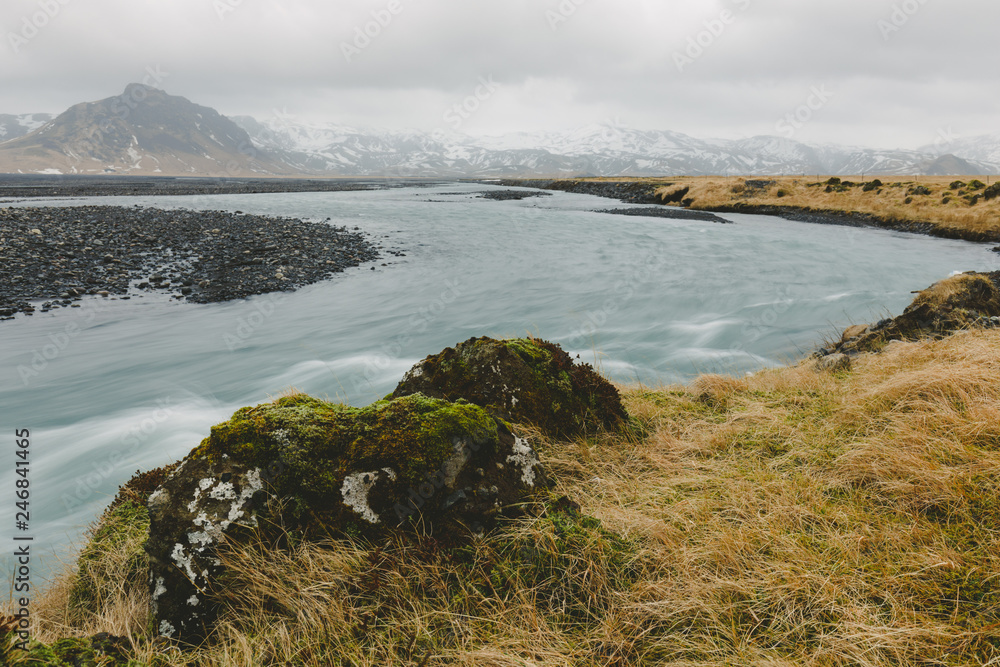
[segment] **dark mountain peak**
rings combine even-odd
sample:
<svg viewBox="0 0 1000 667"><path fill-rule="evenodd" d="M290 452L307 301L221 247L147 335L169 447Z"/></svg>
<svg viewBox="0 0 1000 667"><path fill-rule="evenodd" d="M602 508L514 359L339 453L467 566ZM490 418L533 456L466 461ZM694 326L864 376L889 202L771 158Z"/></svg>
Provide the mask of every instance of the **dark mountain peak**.
<svg viewBox="0 0 1000 667"><path fill-rule="evenodd" d="M261 154L245 130L215 110L142 83L129 83L121 94L101 100L74 105L37 131L4 144L7 160L0 160L0 171L52 169L74 173L207 173L211 175L273 174L288 173L288 168Z"/></svg>

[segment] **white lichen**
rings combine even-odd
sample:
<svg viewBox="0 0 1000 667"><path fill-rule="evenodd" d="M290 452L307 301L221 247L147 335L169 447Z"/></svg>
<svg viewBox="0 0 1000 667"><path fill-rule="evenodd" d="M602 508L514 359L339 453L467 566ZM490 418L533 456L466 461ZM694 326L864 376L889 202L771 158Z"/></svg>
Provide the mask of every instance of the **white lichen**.
<svg viewBox="0 0 1000 667"><path fill-rule="evenodd" d="M164 584L165 581L163 577L157 577L156 581L156 585L154 590L152 594L152 599L155 601L166 592L166 588Z"/></svg>
<svg viewBox="0 0 1000 667"><path fill-rule="evenodd" d="M175 632L175 628L166 620L162 620L159 627L159 631L160 635L171 639Z"/></svg>
<svg viewBox="0 0 1000 667"><path fill-rule="evenodd" d="M379 517L368 504L368 493L378 480L378 472L361 472L345 477L341 491L344 503L370 523L379 524Z"/></svg>
<svg viewBox="0 0 1000 667"><path fill-rule="evenodd" d="M223 482L216 486L210 491L209 496L214 499L219 501L232 500L237 497L234 486L232 482Z"/></svg>
<svg viewBox="0 0 1000 667"><path fill-rule="evenodd" d="M192 595L187 601L187 604L191 606L197 606L200 602L200 601L196 595Z"/></svg>
<svg viewBox="0 0 1000 667"><path fill-rule="evenodd" d="M527 441L521 438L516 438L512 449L514 453L506 458L507 462L512 463L520 467L522 473L521 478L524 483L530 487L534 487L535 477L534 467L539 464L539 462L532 448L528 445Z"/></svg>
<svg viewBox="0 0 1000 667"><path fill-rule="evenodd" d="M186 554L184 546L180 543L176 543L173 552L171 553L171 557L177 567L185 572L192 581L195 577L192 565L192 558Z"/></svg>
<svg viewBox="0 0 1000 667"><path fill-rule="evenodd" d="M391 468L382 468L383 473L384 471L391 481L395 481L397 479L397 475L395 471Z"/></svg>

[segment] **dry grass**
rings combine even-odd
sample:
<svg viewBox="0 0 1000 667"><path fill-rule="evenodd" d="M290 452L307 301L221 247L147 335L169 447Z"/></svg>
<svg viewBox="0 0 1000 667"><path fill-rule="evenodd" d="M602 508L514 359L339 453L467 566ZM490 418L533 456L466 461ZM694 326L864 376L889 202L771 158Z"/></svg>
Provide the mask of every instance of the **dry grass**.
<svg viewBox="0 0 1000 667"><path fill-rule="evenodd" d="M987 201L981 199L971 206L964 195L982 195L983 189L974 191L964 188L949 189L950 184L957 180L968 183L975 177L878 177L885 183L882 187L866 192L860 186L826 192L826 178L794 177L774 177L760 180L774 180L775 184L762 189L746 188L746 178L677 178L674 185L662 187L660 193L665 194L682 187L691 188L685 198L693 198L692 209L708 209L743 204L758 206L788 206L823 211L871 214L888 221L930 223L942 228L977 233L1000 233L1000 197ZM918 185L931 190L929 195L909 194ZM862 183L860 177L852 182Z"/></svg>
<svg viewBox="0 0 1000 667"><path fill-rule="evenodd" d="M995 236L1000 235L1000 197L987 201L982 196L985 188L971 189L967 185L975 180L985 183L995 182L995 177L983 176L888 176L844 177L842 181L850 181L858 185L842 190L834 187L831 192L826 192L828 176L734 177L710 176L706 177L614 178L576 179L581 181L612 182L633 181L647 183L662 198L687 188L683 198L691 200L691 209L714 210L736 206L781 206L836 213L856 213L869 214L890 222L929 223L942 229L957 230L962 233L986 233ZM862 185L878 178L884 183L882 187L865 192ZM748 181L775 181L763 189L745 186ZM911 190L919 185L928 188L932 194L911 194ZM953 189L949 186L956 181L964 182L967 186ZM965 198L980 195L977 203L972 204Z"/></svg>
<svg viewBox="0 0 1000 667"><path fill-rule="evenodd" d="M602 526L568 513L533 514L456 554L429 542L372 548L363 544L301 545L286 553L253 544L232 555L227 614L212 645L187 656L162 655L170 665L785 665L1000 665L1000 336L994 331L964 331L935 342L893 344L880 354L860 357L850 372L817 374L809 363L741 378L702 376L689 387L626 388L627 408L647 429L641 441L610 438L545 445L541 455L558 481L555 495L567 495ZM142 637L145 625L129 594L109 599L106 626L96 616L80 626L60 615L68 588L54 587L37 613L55 618L42 631L43 638L102 629ZM136 656L146 662L156 652L147 645ZM142 596L145 581L130 589Z"/></svg>

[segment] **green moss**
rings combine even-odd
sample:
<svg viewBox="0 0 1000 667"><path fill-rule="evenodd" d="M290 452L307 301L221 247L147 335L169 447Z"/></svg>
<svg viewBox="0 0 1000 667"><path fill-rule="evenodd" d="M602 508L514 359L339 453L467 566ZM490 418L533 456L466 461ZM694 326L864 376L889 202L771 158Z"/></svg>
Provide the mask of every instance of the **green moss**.
<svg viewBox="0 0 1000 667"><path fill-rule="evenodd" d="M553 437L571 437L604 430L615 430L628 420L617 390L586 364L577 364L557 345L539 339L508 339L474 338L421 361L420 373L408 375L395 391L394 397L419 392L452 400L461 398L486 408L504 420L535 425Z"/></svg>
<svg viewBox="0 0 1000 667"><path fill-rule="evenodd" d="M102 516L89 541L78 558L78 569L70 595L70 606L77 615L87 616L99 614L113 591L119 588L122 582L145 581L147 577L148 559L143 549L148 533L150 521L146 507L126 500Z"/></svg>
<svg viewBox="0 0 1000 667"><path fill-rule="evenodd" d="M17 652L17 664L30 665L40 667L141 667L141 663L127 659L116 652L110 653L95 650L90 639L70 638L57 640L49 646L38 642L31 642L28 646L28 650Z"/></svg>
<svg viewBox="0 0 1000 667"><path fill-rule="evenodd" d="M497 438L497 423L482 409L464 401L450 402L415 394L398 399L380 401L364 408L354 408L301 395L282 398L275 402L237 411L230 420L211 429L211 434L192 455L218 461L224 454L245 466L266 469L279 461L288 470L274 481L276 494L302 494L309 500L338 493L348 466L355 470L393 465L404 484L418 483L427 471L437 469L453 451L453 438L476 434L476 441Z"/></svg>

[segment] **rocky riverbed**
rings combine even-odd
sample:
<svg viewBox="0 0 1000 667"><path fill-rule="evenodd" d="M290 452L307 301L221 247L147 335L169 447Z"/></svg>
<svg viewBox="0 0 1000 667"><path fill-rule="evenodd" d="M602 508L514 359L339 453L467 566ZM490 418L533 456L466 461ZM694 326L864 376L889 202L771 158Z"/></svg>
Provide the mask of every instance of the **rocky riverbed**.
<svg viewBox="0 0 1000 667"><path fill-rule="evenodd" d="M727 224L732 222L712 213L685 209L661 207L643 207L628 209L608 209L594 211L600 213L617 215L647 217L657 217L671 219L695 220Z"/></svg>
<svg viewBox="0 0 1000 667"><path fill-rule="evenodd" d="M29 314L65 306L78 307L77 301L88 295L128 299L138 294L157 292L198 303L218 302L271 292L293 290L379 258L381 249L358 232L324 223L218 211L165 210L139 207L86 206L61 208L0 208L0 319L11 319L18 312ZM385 251L389 254L405 256L401 251Z"/></svg>
<svg viewBox="0 0 1000 667"><path fill-rule="evenodd" d="M352 191L431 185L437 182L424 179L342 179L243 178L87 176L67 175L61 176L0 174L0 199L15 200L46 197L137 196L228 194Z"/></svg>

